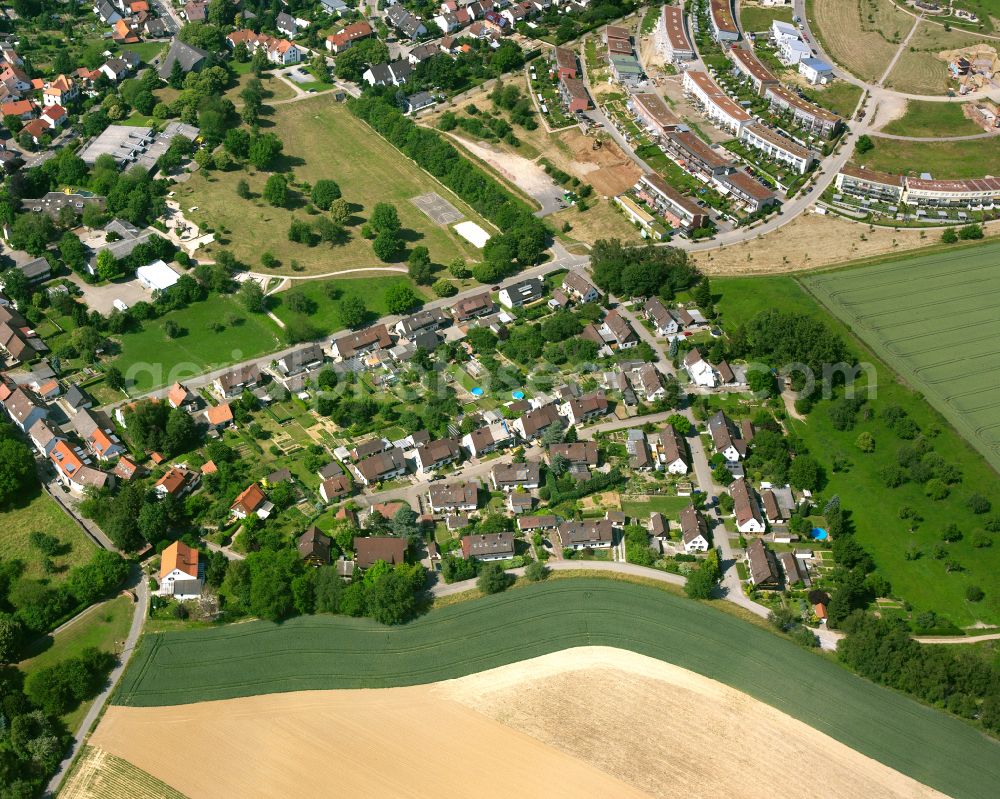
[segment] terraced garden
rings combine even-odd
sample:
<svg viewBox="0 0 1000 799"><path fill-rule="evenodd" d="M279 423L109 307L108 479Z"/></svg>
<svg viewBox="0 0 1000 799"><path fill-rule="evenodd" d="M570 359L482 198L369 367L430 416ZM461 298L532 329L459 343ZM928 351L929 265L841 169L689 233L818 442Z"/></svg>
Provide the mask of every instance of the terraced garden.
<svg viewBox="0 0 1000 799"><path fill-rule="evenodd" d="M616 581L578 578L531 585L502 594L435 610L405 626L388 628L363 619L322 616L296 618L280 625L256 622L205 630L145 636L113 700L118 705L159 706L296 690L401 686L445 680L575 646L596 645L619 647L667 661L725 683L794 716L859 751L955 797L988 797L1000 776L1000 745L962 722L850 674L831 661L712 608L651 587Z"/></svg>

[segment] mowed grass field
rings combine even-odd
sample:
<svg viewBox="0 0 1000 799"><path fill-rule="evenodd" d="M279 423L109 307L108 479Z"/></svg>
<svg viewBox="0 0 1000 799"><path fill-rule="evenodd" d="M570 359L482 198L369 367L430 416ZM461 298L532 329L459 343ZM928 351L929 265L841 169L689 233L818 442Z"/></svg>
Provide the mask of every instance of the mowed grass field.
<svg viewBox="0 0 1000 799"><path fill-rule="evenodd" d="M280 328L265 314L251 314L232 296L211 295L207 300L194 303L183 309L171 312L159 319L144 322L142 331L122 335L119 340L121 349L115 363L125 376L128 389L133 395L280 349L283 344ZM174 321L186 332L171 340L162 327L168 319ZM216 332L209 327L218 323L224 327Z"/></svg>
<svg viewBox="0 0 1000 799"><path fill-rule="evenodd" d="M713 290L721 296L717 303L727 330L746 321L761 310L774 307L825 318L830 328L843 334L859 360L873 365L878 382L871 420L860 417L854 429L836 431L829 418L829 401L820 401L804 422L792 422L792 428L824 468L829 482L820 497L838 495L851 516L857 538L875 559L878 572L890 580L893 594L911 603L914 615L928 610L962 628L979 621L1000 625L1000 547L975 548L971 538L983 529L984 517L972 514L965 502L974 491L993 499L994 513L1000 510L1000 479L985 457L918 392L921 388L906 377L907 384L864 342L853 336L848 326L829 314L792 277L712 279ZM925 495L922 485L907 483L895 489L886 488L879 472L897 461L897 452L906 442L892 434L877 417L882 408L891 404L901 406L929 437L934 450L960 470L963 478L946 499L936 502ZM895 264L885 264L817 275L803 279L812 290L812 279L859 276L866 282L878 281L880 270L890 270ZM947 545L947 558L938 560L930 555L948 523L955 523L963 533L963 539ZM854 443L861 432L870 432L876 440L875 452L863 454ZM964 591L969 584L979 585L987 595L981 603L968 603ZM909 505L923 518L917 526L899 518L898 510ZM917 560L907 560L906 551L913 544L924 554ZM955 559L964 570L948 572L945 563ZM847 467L834 472L834 459L843 459ZM929 316L914 303L913 318ZM900 297L898 308L911 308L909 299ZM854 330L865 339L865 331L855 326ZM916 258L898 262L912 265Z"/></svg>
<svg viewBox="0 0 1000 799"><path fill-rule="evenodd" d="M447 226L438 225L409 201L428 192L437 192L488 232L494 230L482 218L333 99L327 95L278 106L263 122L283 140L284 176L312 184L321 179L333 179L340 185L344 198L355 207L348 243L336 246L323 243L313 247L289 241L287 235L292 218L308 221L314 218L303 209L309 198L294 190L290 209L269 206L260 196L269 173L239 170L195 175L176 192L183 208L198 207L191 217L199 224L206 223L218 232L222 227L230 232L216 235L221 244L256 271L262 271L260 257L268 250L280 261L276 274L323 274L386 266L372 251L372 243L361 236L360 227L378 201L394 203L398 211L407 248L401 259L404 264L410 248L419 245L428 247L432 261L443 265L460 255L475 261L482 253ZM236 195L236 186L241 179L248 181L253 197L245 201ZM298 273L291 270L293 259L302 267Z"/></svg>
<svg viewBox="0 0 1000 799"><path fill-rule="evenodd" d="M912 17L901 11L894 10L892 0L864 0L860 2L840 0L807 0L806 8L811 30L820 40L829 56L858 77L870 81L880 79L899 46L890 40L901 41L912 24Z"/></svg>
<svg viewBox="0 0 1000 799"><path fill-rule="evenodd" d="M59 582L65 578L70 568L87 563L96 549L95 545L55 502L49 495L39 489L33 494L23 497L21 502L0 513L0 557L6 560L19 560L25 564L24 576L33 579L47 579ZM51 559L56 568L54 574L45 574L43 567L44 555L30 544L30 535L34 530L57 537L62 544L60 552Z"/></svg>
<svg viewBox="0 0 1000 799"><path fill-rule="evenodd" d="M984 131L965 116L963 110L964 104L946 103L927 101L912 101L907 101L905 115L890 122L882 128L882 132L895 135L925 137L975 135Z"/></svg>
<svg viewBox="0 0 1000 799"><path fill-rule="evenodd" d="M943 142L904 141L881 138L873 138L876 147L862 155L855 154L853 161L873 169L898 174L918 175L923 172L930 172L935 179L954 179L973 178L1000 174L1000 148L995 137L967 141Z"/></svg>
<svg viewBox="0 0 1000 799"><path fill-rule="evenodd" d="M741 25L744 31L751 32L770 31L772 21L776 20L791 23L794 13L792 7L782 8L768 8L761 6L741 4L739 8L739 17Z"/></svg>
<svg viewBox="0 0 1000 799"><path fill-rule="evenodd" d="M639 652L716 679L784 711L853 748L956 798L989 797L1000 775L1000 745L960 721L856 677L829 660L710 607L655 588L618 581L579 578L536 584L436 610L404 626L388 628L367 620L325 616L302 617L280 624L253 622L207 630L145 636L113 699L116 704L158 706L295 690L402 686L449 679L576 646L603 645Z"/></svg>

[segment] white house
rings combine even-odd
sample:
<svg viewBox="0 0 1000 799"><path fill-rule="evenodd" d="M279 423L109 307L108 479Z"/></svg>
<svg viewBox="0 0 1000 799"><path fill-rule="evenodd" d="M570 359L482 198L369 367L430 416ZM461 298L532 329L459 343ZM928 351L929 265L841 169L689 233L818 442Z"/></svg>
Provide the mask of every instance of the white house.
<svg viewBox="0 0 1000 799"><path fill-rule="evenodd" d="M180 541L175 541L162 552L159 576L159 587L156 593L160 596L171 596L179 600L196 599L202 594L204 579L197 549L192 548Z"/></svg>
<svg viewBox="0 0 1000 799"><path fill-rule="evenodd" d="M686 553L690 554L696 552L706 552L709 547L707 523L701 513L692 505L682 510L680 517L683 544Z"/></svg>
<svg viewBox="0 0 1000 799"><path fill-rule="evenodd" d="M754 533L763 533L766 528L765 522L758 502L755 493L744 478L738 478L730 485L730 493L734 502L734 512L737 529L741 534Z"/></svg>
<svg viewBox="0 0 1000 799"><path fill-rule="evenodd" d="M687 450L684 440L672 425L667 425L660 433L658 444L658 460L667 473L680 475L687 474L689 470L689 465L687 461Z"/></svg>
<svg viewBox="0 0 1000 799"><path fill-rule="evenodd" d="M735 463L746 457L747 451L747 444L736 431L735 426L722 410L709 418L708 423L709 432L712 438L715 449L730 463Z"/></svg>
<svg viewBox="0 0 1000 799"><path fill-rule="evenodd" d="M693 383L698 386L710 388L715 388L718 384L716 372L710 363L704 359L699 349L695 348L690 351L685 357L683 363L683 367Z"/></svg>
<svg viewBox="0 0 1000 799"><path fill-rule="evenodd" d="M798 64L798 72L806 78L812 85L821 84L825 84L834 78L833 69L831 65L819 59L807 57L800 60Z"/></svg>

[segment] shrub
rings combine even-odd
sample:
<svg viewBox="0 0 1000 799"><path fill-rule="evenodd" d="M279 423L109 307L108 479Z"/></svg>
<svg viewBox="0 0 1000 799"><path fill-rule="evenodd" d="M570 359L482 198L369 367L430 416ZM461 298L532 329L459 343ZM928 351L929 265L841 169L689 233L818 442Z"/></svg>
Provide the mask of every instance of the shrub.
<svg viewBox="0 0 1000 799"><path fill-rule="evenodd" d="M985 595L983 589L976 585L970 585L966 587L965 593L966 599L970 602L981 602Z"/></svg>

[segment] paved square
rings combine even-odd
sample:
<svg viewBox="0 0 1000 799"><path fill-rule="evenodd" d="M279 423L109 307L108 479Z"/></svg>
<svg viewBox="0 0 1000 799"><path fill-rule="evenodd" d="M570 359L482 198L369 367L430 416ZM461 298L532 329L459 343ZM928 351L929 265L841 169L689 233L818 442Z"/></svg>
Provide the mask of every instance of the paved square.
<svg viewBox="0 0 1000 799"><path fill-rule="evenodd" d="M464 214L437 193L431 192L411 198L411 202L437 224L444 226L450 225L465 219Z"/></svg>

